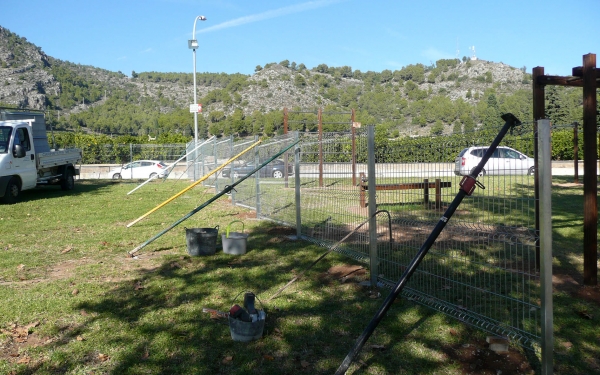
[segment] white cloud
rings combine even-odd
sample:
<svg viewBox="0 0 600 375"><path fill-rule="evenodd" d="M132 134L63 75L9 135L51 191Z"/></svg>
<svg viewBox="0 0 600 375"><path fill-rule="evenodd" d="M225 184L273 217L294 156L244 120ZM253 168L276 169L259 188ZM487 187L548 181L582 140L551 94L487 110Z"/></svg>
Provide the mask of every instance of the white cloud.
<svg viewBox="0 0 600 375"><path fill-rule="evenodd" d="M316 0L272 10L257 14L247 16L228 21L209 27L201 29L198 33L203 33L215 31L227 28L236 27L241 25L265 20L275 18L286 15L298 13L309 10L324 7L336 3L338 3L345 0Z"/></svg>
<svg viewBox="0 0 600 375"><path fill-rule="evenodd" d="M390 28L386 28L385 31L387 34L397 39L404 40L408 38L403 34L398 32L397 31Z"/></svg>

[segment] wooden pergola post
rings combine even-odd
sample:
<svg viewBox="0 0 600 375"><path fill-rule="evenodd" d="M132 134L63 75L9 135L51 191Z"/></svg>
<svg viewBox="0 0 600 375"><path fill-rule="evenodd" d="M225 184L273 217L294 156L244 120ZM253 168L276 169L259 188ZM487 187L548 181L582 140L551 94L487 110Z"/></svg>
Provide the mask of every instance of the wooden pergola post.
<svg viewBox="0 0 600 375"><path fill-rule="evenodd" d="M583 244L584 258L584 285L598 285L597 248L597 242L598 238L597 229L598 214L597 209L597 184L598 180L597 171L597 161L598 139L596 118L597 112L597 99L596 94L600 73L596 66L596 55L591 53L583 56L583 66L573 68L572 75L568 77L554 76L544 76L544 67L537 67L533 69L533 110L534 120L545 118L545 109L544 87L548 85L583 87L583 125L584 147L584 236ZM537 166L536 169L536 232L539 227L537 196L538 192L537 177ZM534 141L537 150L537 135Z"/></svg>

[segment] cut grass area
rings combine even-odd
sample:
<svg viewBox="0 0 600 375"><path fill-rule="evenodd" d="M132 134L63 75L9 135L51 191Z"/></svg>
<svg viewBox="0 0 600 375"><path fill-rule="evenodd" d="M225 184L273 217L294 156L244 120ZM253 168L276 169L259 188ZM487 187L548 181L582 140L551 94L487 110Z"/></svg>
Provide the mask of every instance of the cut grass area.
<svg viewBox="0 0 600 375"><path fill-rule="evenodd" d="M154 182L129 195L125 195L137 184L106 181L80 181L72 195L51 187L23 193L23 202L0 208L0 374L40 374L331 374L336 370L383 301L356 282L368 279L368 274L356 273L345 279L330 271L335 267L358 265L355 261L336 253L330 254L272 302L265 301L326 250L315 245L285 237L289 232L270 223L252 219L252 212L230 205L224 196L141 250L135 259L126 254L210 198L211 193L198 186L130 228L126 225L187 186L188 182ZM350 369L354 374L498 374L530 373L539 370L539 360L534 353L515 348L502 356L488 350L484 333L408 300L396 301ZM555 299L556 373L585 374L599 372L600 342L597 321L600 316L599 301L585 296L599 289L559 288ZM185 228L220 226L222 232L230 221L242 219L249 236L246 255L232 256L220 252L220 237L215 256L193 257L186 255ZM232 341L226 321L202 312L204 306L226 312L233 303L241 303L240 292L254 290L268 314L263 339L247 343ZM556 263L576 280L580 272L581 240L569 227L580 207L557 203ZM556 193L556 200L572 201L579 192Z"/></svg>

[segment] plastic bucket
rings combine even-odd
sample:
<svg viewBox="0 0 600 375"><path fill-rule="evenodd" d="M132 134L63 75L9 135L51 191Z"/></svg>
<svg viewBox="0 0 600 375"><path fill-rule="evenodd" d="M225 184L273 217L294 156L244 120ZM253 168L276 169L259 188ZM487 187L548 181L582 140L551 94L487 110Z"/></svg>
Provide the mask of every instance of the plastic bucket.
<svg viewBox="0 0 600 375"><path fill-rule="evenodd" d="M186 232L186 242L188 254L192 256L211 255L215 254L216 250L216 245L218 233L218 225L214 228L185 228Z"/></svg>
<svg viewBox="0 0 600 375"><path fill-rule="evenodd" d="M227 254L236 255L241 255L246 253L247 243L248 234L243 234L244 228L244 224L242 221L236 220L229 223L226 230L226 234L222 234L222 238L223 252ZM235 223L238 222L242 224L242 232L230 232L231 224Z"/></svg>

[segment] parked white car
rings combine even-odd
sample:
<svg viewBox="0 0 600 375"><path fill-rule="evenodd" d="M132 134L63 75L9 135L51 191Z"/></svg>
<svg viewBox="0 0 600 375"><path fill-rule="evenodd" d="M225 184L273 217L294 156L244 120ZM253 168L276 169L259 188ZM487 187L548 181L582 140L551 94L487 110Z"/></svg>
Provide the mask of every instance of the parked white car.
<svg viewBox="0 0 600 375"><path fill-rule="evenodd" d="M116 180L125 179L148 179L153 177L160 178L164 178L167 173L167 165L161 161L149 160L141 160L126 164L121 167L110 172L111 178Z"/></svg>
<svg viewBox="0 0 600 375"><path fill-rule="evenodd" d="M499 146L494 152L483 168L479 175L487 175L485 174L496 175L526 174L531 175L534 173L534 159L518 151L506 146ZM455 166L454 173L457 175L469 175L474 168L478 165L488 148L485 146L475 146L463 149L455 159Z"/></svg>

